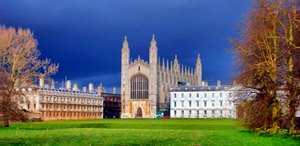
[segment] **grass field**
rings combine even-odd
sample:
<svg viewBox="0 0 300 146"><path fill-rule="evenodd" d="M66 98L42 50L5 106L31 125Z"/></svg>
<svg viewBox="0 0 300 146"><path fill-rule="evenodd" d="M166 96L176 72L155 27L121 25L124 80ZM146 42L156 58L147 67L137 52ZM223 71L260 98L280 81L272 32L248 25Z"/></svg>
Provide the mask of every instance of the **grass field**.
<svg viewBox="0 0 300 146"><path fill-rule="evenodd" d="M113 119L109 120L106 119L102 120L80 121L66 121L44 122L38 122L13 124L10 128L0 128L0 145L83 145L202 145L200 146L222 145L235 146L248 145L277 146L282 145L286 146L291 145L300 145L300 139L294 137L274 135L262 135L250 132L240 126L238 120L226 119Z"/></svg>

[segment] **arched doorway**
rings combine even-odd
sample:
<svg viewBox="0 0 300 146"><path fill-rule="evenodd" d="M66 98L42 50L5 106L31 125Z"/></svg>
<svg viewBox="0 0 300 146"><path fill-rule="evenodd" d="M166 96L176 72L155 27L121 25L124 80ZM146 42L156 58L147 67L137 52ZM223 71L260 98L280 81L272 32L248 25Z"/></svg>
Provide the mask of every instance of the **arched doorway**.
<svg viewBox="0 0 300 146"><path fill-rule="evenodd" d="M142 113L142 109L140 107L137 109L136 118L142 118L143 117Z"/></svg>

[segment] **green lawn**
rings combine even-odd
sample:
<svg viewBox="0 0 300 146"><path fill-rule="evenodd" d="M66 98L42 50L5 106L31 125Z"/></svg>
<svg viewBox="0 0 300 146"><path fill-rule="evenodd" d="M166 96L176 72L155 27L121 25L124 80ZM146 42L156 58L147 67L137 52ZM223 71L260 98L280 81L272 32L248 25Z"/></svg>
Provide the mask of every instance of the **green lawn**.
<svg viewBox="0 0 300 146"><path fill-rule="evenodd" d="M23 123L11 125L11 128L0 128L0 145L73 145L71 146L80 145L181 145L199 145L203 146L220 145L236 146L247 145L259 145L266 146L270 145L277 146L282 145L286 146L291 145L300 145L300 139L287 136L278 136L262 135L250 132L240 126L238 120L226 119L113 119L109 120L106 119L102 120L80 121L66 121L44 122Z"/></svg>

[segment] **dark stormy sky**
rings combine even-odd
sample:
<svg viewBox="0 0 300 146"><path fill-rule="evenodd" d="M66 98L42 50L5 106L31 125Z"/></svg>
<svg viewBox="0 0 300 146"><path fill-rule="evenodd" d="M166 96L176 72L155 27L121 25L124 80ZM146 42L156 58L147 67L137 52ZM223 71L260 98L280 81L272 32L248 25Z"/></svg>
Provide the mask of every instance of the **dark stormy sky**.
<svg viewBox="0 0 300 146"><path fill-rule="evenodd" d="M203 79L208 81L211 84L216 84L216 80L220 79L225 84L230 84L235 73L233 66L234 62L233 56L230 52L231 45L228 40L239 37L240 30L239 26L245 18L251 6L251 0L134 0L40 0L0 0L0 23L9 26L27 28L31 29L39 43L39 48L42 53L42 57L47 57L60 64L60 71L53 77L58 81L57 86L61 85L61 80L66 77L81 86L92 82L97 85L102 82L105 87L110 88L114 86L120 87L121 49L124 35L127 35L132 58L134 59L140 54L143 59L148 60L148 49L152 34L155 34L158 47L159 56L166 58L173 59L175 54L177 54L180 62L194 67L196 60L197 53L201 54L203 69Z"/></svg>

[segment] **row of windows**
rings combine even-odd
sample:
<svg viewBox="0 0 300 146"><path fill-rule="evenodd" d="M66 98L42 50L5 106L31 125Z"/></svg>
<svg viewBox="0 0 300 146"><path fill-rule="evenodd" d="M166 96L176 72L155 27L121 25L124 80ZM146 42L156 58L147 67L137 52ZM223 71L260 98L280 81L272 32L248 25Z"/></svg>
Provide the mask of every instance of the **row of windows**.
<svg viewBox="0 0 300 146"><path fill-rule="evenodd" d="M211 110L211 114L216 114L216 111L218 110ZM178 113L179 112L180 112L180 111L177 111L175 109L174 113L175 117ZM219 110L219 114L223 115L222 114L224 113L223 110ZM209 111L205 110L203 112L205 115L209 113L207 112ZM192 111L190 109L188 113L190 115L192 115ZM184 110L181 110L181 111L181 115L184 115ZM198 111L197 109L197 115L201 114L200 113L199 109ZM229 114L232 114L232 112L233 111L229 110Z"/></svg>
<svg viewBox="0 0 300 146"><path fill-rule="evenodd" d="M88 102L99 103L102 101L99 99L92 99L78 98L62 97L49 96L45 96L41 99L43 99L47 101L67 101L72 102L70 101L79 102Z"/></svg>
<svg viewBox="0 0 300 146"><path fill-rule="evenodd" d="M196 107L200 107L200 101L195 101L196 103ZM194 103L192 101L188 101L188 106L191 107L192 107L192 103ZM206 107L207 107L207 101L203 101L203 106ZM216 103L217 102L211 102L211 106L214 107L215 107ZM219 101L219 106L222 107L223 105L223 101ZM184 105L184 101L181 101L181 107L184 107L185 103ZM177 107L177 102L173 102L174 107ZM230 101L228 102L229 106L232 106L232 102Z"/></svg>
<svg viewBox="0 0 300 146"><path fill-rule="evenodd" d="M46 116L48 117L55 116L55 117L59 116L63 117L76 116L101 116L101 113L80 113L72 112L74 113L70 112L42 112L42 116Z"/></svg>
<svg viewBox="0 0 300 146"><path fill-rule="evenodd" d="M211 97L215 97L215 93L210 93L211 95ZM188 96L189 97L191 98L192 97L192 93L189 93ZM204 93L204 94L205 99L208 95L208 93ZM219 97L222 97L224 95L221 93L219 93ZM196 97L200 97L200 94L198 93L197 92ZM178 97L177 96L176 92L175 94L174 92L174 98ZM181 97L184 98L184 93L181 93ZM232 97L232 93L229 93L229 97Z"/></svg>
<svg viewBox="0 0 300 146"><path fill-rule="evenodd" d="M77 106L73 105L64 105L48 104L44 104L44 106L42 108L44 107L44 109L82 109L93 110L91 109L96 110L100 110L100 107L96 106L87 106L81 105L79 106L75 105Z"/></svg>

